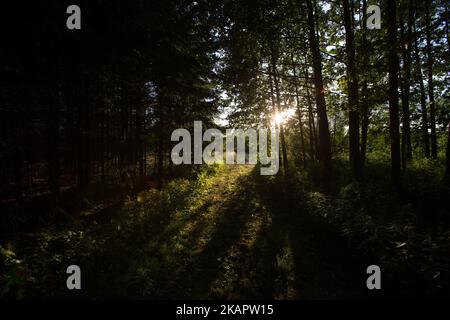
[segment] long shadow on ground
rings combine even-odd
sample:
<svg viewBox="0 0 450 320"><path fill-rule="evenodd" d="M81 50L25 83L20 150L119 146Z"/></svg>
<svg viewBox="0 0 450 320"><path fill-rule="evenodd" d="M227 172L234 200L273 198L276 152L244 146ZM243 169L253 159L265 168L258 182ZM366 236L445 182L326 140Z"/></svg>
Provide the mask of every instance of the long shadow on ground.
<svg viewBox="0 0 450 320"><path fill-rule="evenodd" d="M264 177L256 177L258 194L269 210L272 218L271 232L273 236L273 241L278 248L278 256L280 247L286 248L281 250L288 251L292 261L292 273L289 278L293 288L286 288L291 291L286 293L281 298L306 299L329 299L368 298L368 292L366 285L366 269L368 265L361 257L359 252L350 246L346 240L333 228L320 220L313 217L303 208L302 199L296 198L283 186L283 181L274 179L270 183ZM288 283L289 279L284 280Z"/></svg>

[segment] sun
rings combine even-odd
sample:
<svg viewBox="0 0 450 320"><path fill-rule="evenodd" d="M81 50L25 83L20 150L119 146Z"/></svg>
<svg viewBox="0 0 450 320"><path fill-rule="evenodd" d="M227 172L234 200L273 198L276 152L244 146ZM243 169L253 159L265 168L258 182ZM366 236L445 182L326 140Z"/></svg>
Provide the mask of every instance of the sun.
<svg viewBox="0 0 450 320"><path fill-rule="evenodd" d="M293 113L293 111L289 109L281 112L276 112L272 117L272 123L276 125L281 125L287 122L292 115Z"/></svg>
<svg viewBox="0 0 450 320"><path fill-rule="evenodd" d="M286 121L286 117L281 113L279 113L277 112L273 117L273 122L274 120L275 124L282 124Z"/></svg>

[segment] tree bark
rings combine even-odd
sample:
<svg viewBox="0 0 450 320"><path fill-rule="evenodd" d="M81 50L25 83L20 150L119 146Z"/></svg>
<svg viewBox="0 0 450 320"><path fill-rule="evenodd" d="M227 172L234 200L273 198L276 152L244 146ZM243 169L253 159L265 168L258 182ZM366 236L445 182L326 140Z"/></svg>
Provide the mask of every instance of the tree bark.
<svg viewBox="0 0 450 320"><path fill-rule="evenodd" d="M300 107L300 103L298 86L296 70L293 53L291 53L291 58L293 70L294 82L296 101L297 108L297 112L299 123L300 135L302 152L302 156L303 164L306 165L305 145L304 138L303 122L302 117L302 113Z"/></svg>
<svg viewBox="0 0 450 320"><path fill-rule="evenodd" d="M342 0L343 8L346 47L347 65L347 79L348 101L349 129L349 155L353 176L358 180L360 177L360 153L359 130L359 108L358 85L358 79L355 66L355 56L354 37L352 8L350 8L349 0Z"/></svg>
<svg viewBox="0 0 450 320"><path fill-rule="evenodd" d="M331 154L331 145L329 128L324 93L322 74L321 58L318 41L315 31L313 6L311 0L307 0L309 36L309 43L312 54L315 86L315 93L319 125L319 160L321 163L324 178L330 176L332 171Z"/></svg>
<svg viewBox="0 0 450 320"><path fill-rule="evenodd" d="M422 123L421 127L422 133L422 137L424 152L425 157L430 158L430 146L428 128L428 119L426 101L426 95L423 80L422 70L419 52L417 36L415 23L413 21L414 41L414 46L415 68L415 75L416 79L419 83L421 112Z"/></svg>
<svg viewBox="0 0 450 320"><path fill-rule="evenodd" d="M310 157L311 161L318 159L318 144L316 130L314 115L312 103L312 99L309 88L309 75L306 56L305 58L305 64L304 68L305 78L305 82L304 88L306 92L307 103L308 109L309 134L310 144Z"/></svg>
<svg viewBox="0 0 450 320"><path fill-rule="evenodd" d="M156 171L157 179L157 189L161 189L163 185L164 163L164 146L165 148L164 139L164 132L165 122L163 108L161 98L159 99L157 107L158 117L159 125L158 123L159 130L158 135L157 158L157 173Z"/></svg>
<svg viewBox="0 0 450 320"><path fill-rule="evenodd" d="M428 85L429 104L430 112L430 125L431 133L430 131L431 143L431 155L433 158L437 158L437 146L436 131L435 108L434 92L433 77L433 57L431 41L431 23L430 4L430 0L425 0L425 10L426 32L426 49L427 47Z"/></svg>
<svg viewBox="0 0 450 320"><path fill-rule="evenodd" d="M446 184L449 185L450 185L450 123L449 121L447 130L448 132L447 144L446 151L446 173L445 178L446 176Z"/></svg>
<svg viewBox="0 0 450 320"><path fill-rule="evenodd" d="M272 47L271 57L273 77L276 99L276 112L280 112L281 100L279 87L278 76L276 66L276 62L277 58L275 57L275 53L273 52L274 48ZM283 124L279 124L280 130L280 135L281 147L282 151L283 165L285 177L288 177L288 173L289 169L287 157L287 145L286 143Z"/></svg>
<svg viewBox="0 0 450 320"><path fill-rule="evenodd" d="M410 75L411 53L411 26L413 17L412 16L412 1L410 0L408 7L408 25L407 34L405 34L402 16L400 14L400 27L402 39L402 42L405 46L402 51L403 66L402 87L402 141L401 146L402 164L402 168L406 169L407 162L412 160L412 150L411 139L409 102L410 92Z"/></svg>
<svg viewBox="0 0 450 320"><path fill-rule="evenodd" d="M389 84L389 107L390 129L391 169L391 179L394 187L400 187L400 147L399 124L399 114L398 91L398 68L399 70L397 51L397 43L396 4L396 0L387 0L387 16L388 48Z"/></svg>
<svg viewBox="0 0 450 320"><path fill-rule="evenodd" d="M362 98L361 109L362 116L361 125L361 143L360 166L362 171L365 165L367 145L368 130L369 120L369 106L368 91L367 74L367 70L363 73L363 77L361 91ZM368 69L369 66L369 58L367 50L367 38L366 29L365 23L367 19L367 1L363 0L362 13L363 18L361 27L362 31L362 46L361 50L363 57L363 66Z"/></svg>

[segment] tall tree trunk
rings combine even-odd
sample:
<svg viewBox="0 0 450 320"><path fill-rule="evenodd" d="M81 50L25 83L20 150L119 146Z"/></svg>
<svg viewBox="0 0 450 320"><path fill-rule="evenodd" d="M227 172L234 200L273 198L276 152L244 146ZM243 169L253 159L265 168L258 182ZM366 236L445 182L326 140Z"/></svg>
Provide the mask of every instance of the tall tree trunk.
<svg viewBox="0 0 450 320"><path fill-rule="evenodd" d="M86 102L85 123L85 134L84 138L85 154L85 158L84 181L84 185L87 186L91 183L92 176L91 163L92 165L91 154L91 125L92 111L90 97L91 97L89 87L88 90L88 101Z"/></svg>
<svg viewBox="0 0 450 320"><path fill-rule="evenodd" d="M15 193L16 199L18 203L22 203L23 199L23 188L24 190L23 181L23 171L22 167L23 161L23 156L21 148L19 143L17 143L15 147L13 159L14 159L14 173ZM20 139L18 136L15 136L16 141ZM20 135L20 129L19 132L16 132L16 135Z"/></svg>
<svg viewBox="0 0 450 320"><path fill-rule="evenodd" d="M361 91L362 96L361 111L362 115L361 126L361 144L360 165L362 171L365 165L367 145L368 130L369 120L369 105L368 92L367 73L367 69L366 72L363 72L363 77ZM365 25L367 18L367 1L363 0L362 13L362 23L361 27L362 33L362 44L361 50L363 57L363 66L367 68L369 65L369 59L367 47L367 36L366 31L367 29Z"/></svg>
<svg viewBox="0 0 450 320"><path fill-rule="evenodd" d="M107 114L103 113L101 117L100 124L100 141L101 141L99 149L100 149L100 160L99 158L100 164L100 177L101 181L104 181L105 177L105 161L107 157L107 151L106 140L105 129L107 120L105 120Z"/></svg>
<svg viewBox="0 0 450 320"><path fill-rule="evenodd" d="M304 84L305 82L304 88L306 92L308 111L309 135L310 143L310 155L311 161L318 159L318 144L316 130L314 115L311 95L309 87L309 77L308 66L306 56L305 59L305 64L304 69L305 79Z"/></svg>
<svg viewBox="0 0 450 320"><path fill-rule="evenodd" d="M158 102L157 109L159 121L159 128L157 135L158 135L157 158L157 173L156 171L157 179L157 189L161 189L163 185L164 155L164 128L165 124L164 121L163 108L161 98L160 98Z"/></svg>
<svg viewBox="0 0 450 320"><path fill-rule="evenodd" d="M273 81L273 77L272 64L270 64L269 67L269 77L270 93L272 108L272 112L275 114L279 113L278 112L278 108L275 99L274 86ZM278 153L279 162L282 167L283 165L283 161L282 157L280 153ZM278 134L279 131L279 126L276 122L275 124L275 129Z"/></svg>
<svg viewBox="0 0 450 320"><path fill-rule="evenodd" d="M415 68L415 75L416 79L419 83L421 112L422 123L421 127L424 152L425 157L430 158L430 146L428 130L428 119L426 101L426 95L423 80L422 70L419 52L416 28L415 24L413 21L414 41L414 46Z"/></svg>
<svg viewBox="0 0 450 320"><path fill-rule="evenodd" d="M276 61L277 59L274 52L273 51L273 46L272 49L271 58L272 66L273 78L275 89L276 101L277 111L280 112L281 100L279 86L278 76L276 66ZM285 177L288 177L288 173L289 169L287 158L287 145L286 143L283 124L279 124L280 130L280 135L282 154L283 161L283 165Z"/></svg>
<svg viewBox="0 0 450 320"><path fill-rule="evenodd" d="M330 137L324 93L322 74L321 57L319 47L319 40L316 36L315 30L313 6L311 0L307 0L309 36L309 43L312 54L315 86L315 93L319 125L319 158L323 171L324 178L331 175L332 168L331 157L331 144Z"/></svg>
<svg viewBox="0 0 450 320"><path fill-rule="evenodd" d="M303 124L301 108L300 107L300 103L298 86L296 70L294 59L294 55L295 54L291 53L291 59L292 63L294 80L295 92L297 109L297 113L299 122L300 135L302 152L302 156L303 164L306 165L305 145L304 138Z"/></svg>
<svg viewBox="0 0 450 320"><path fill-rule="evenodd" d="M48 122L48 134L49 148L48 153L49 175L49 182L52 199L52 206L51 210L55 210L60 193L60 177L61 173L60 152L59 125L60 119L60 106L62 103L62 83L61 79L62 73L62 57L59 52L58 48L55 48L55 63L52 69L52 78L48 91L50 95L49 99Z"/></svg>
<svg viewBox="0 0 450 320"><path fill-rule="evenodd" d="M81 101L77 99L77 104L75 108L75 116L76 122L75 129L76 151L76 159L77 157L76 166L76 171L77 179L76 177L77 188L82 189L83 187L83 180L84 180L83 176L84 158L83 153L84 155L83 140L83 132L82 128L83 122L83 109L81 105Z"/></svg>
<svg viewBox="0 0 450 320"><path fill-rule="evenodd" d="M127 164L127 156L126 151L128 150L127 146L128 138L128 123L129 91L126 83L124 81L121 83L120 102L120 127L121 133L120 138L119 161L119 165L122 170Z"/></svg>
<svg viewBox="0 0 450 320"><path fill-rule="evenodd" d="M388 58L389 72L389 109L390 127L391 161L391 177L393 186L398 187L400 186L400 147L399 124L399 114L398 91L398 70L399 68L397 52L396 53L397 47L396 2L395 0L387 0L387 26L389 50Z"/></svg>
<svg viewBox="0 0 450 320"><path fill-rule="evenodd" d="M446 38L447 42L448 50L447 54L450 54L450 44L449 27L448 22L449 16L448 1L444 1L445 3L445 19L446 34Z"/></svg>
<svg viewBox="0 0 450 320"><path fill-rule="evenodd" d="M447 130L448 134L447 139L447 148L445 151L445 183L448 185L450 185L450 121L447 125Z"/></svg>
<svg viewBox="0 0 450 320"><path fill-rule="evenodd" d="M402 142L401 146L402 164L402 168L406 170L407 161L412 161L412 152L411 139L409 102L410 90L410 72L411 50L411 28L413 16L412 15L412 1L410 0L408 7L408 27L407 34L405 34L402 16L400 14L400 26L402 42L405 46L402 51L403 66L402 85Z"/></svg>
<svg viewBox="0 0 450 320"><path fill-rule="evenodd" d="M82 99L79 100L77 108L77 147L78 153L77 176L77 187L81 188L81 189L89 185L91 177L91 173L90 168L91 164L90 153L90 145L91 141L90 136L90 112L91 107L90 82L86 76L82 81L83 92Z"/></svg>
<svg viewBox="0 0 450 320"><path fill-rule="evenodd" d="M135 131L136 155L135 159L138 165L138 173L141 178L144 174L143 151L143 121L144 123L143 109L141 93L139 87L139 96L137 100L136 109Z"/></svg>
<svg viewBox="0 0 450 320"><path fill-rule="evenodd" d="M431 130L430 134L431 140L431 154L433 158L437 158L437 146L436 131L435 108L434 92L433 77L433 57L431 41L431 21L430 4L430 0L425 0L425 10L426 32L427 61L428 71L428 89L430 112L430 126Z"/></svg>
<svg viewBox="0 0 450 320"><path fill-rule="evenodd" d="M52 195L53 201L55 205L59 196L60 186L60 163L59 140L59 99L60 89L57 83L56 87L57 92L55 94L51 94L49 105L48 124L49 146L48 152L49 174L49 182L50 188Z"/></svg>
<svg viewBox="0 0 450 320"><path fill-rule="evenodd" d="M347 67L348 111L349 117L349 156L353 174L356 179L360 179L360 160L359 125L359 108L358 85L358 78L356 73L355 62L354 32L353 29L353 8L350 8L349 0L342 0L343 8L346 45Z"/></svg>
<svg viewBox="0 0 450 320"><path fill-rule="evenodd" d="M446 176L445 174L446 184L449 185L450 185L450 123L449 121L447 130L448 132L447 144L446 151Z"/></svg>

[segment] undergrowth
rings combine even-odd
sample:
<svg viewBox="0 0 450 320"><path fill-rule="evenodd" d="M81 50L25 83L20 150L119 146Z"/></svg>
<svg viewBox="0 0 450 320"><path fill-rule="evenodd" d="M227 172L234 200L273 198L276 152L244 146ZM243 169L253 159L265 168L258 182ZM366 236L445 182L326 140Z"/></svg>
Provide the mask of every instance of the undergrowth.
<svg viewBox="0 0 450 320"><path fill-rule="evenodd" d="M0 298L59 298L79 296L104 297L106 282L109 286L106 291L109 297L140 297L151 296L156 297L161 293L157 292L183 262L177 255L186 254L189 239L174 233L186 223L188 217L196 212L204 196L200 193L207 190L213 176L223 168L218 165L197 167L188 178L181 178L168 182L162 190L152 189L142 191L135 196L130 195L123 205L107 223L89 222L77 219L63 229L60 224L44 228L35 234L25 237L12 239L0 245ZM78 292L70 292L66 287L66 268L71 264L79 265L82 271L84 287Z"/></svg>
<svg viewBox="0 0 450 320"><path fill-rule="evenodd" d="M401 190L394 190L389 184L389 166L382 163L369 163L366 168L363 182L352 182L348 167L341 163L335 163L334 192L325 193L318 186L311 182L310 173L306 170L297 174L293 197L302 201L297 204L315 218L324 220L339 229L344 236L363 253L368 260L380 265L384 275L391 285L389 289L406 296L423 295L450 295L450 214L449 190L443 183L444 168L436 161L428 160L414 161L403 174Z"/></svg>

